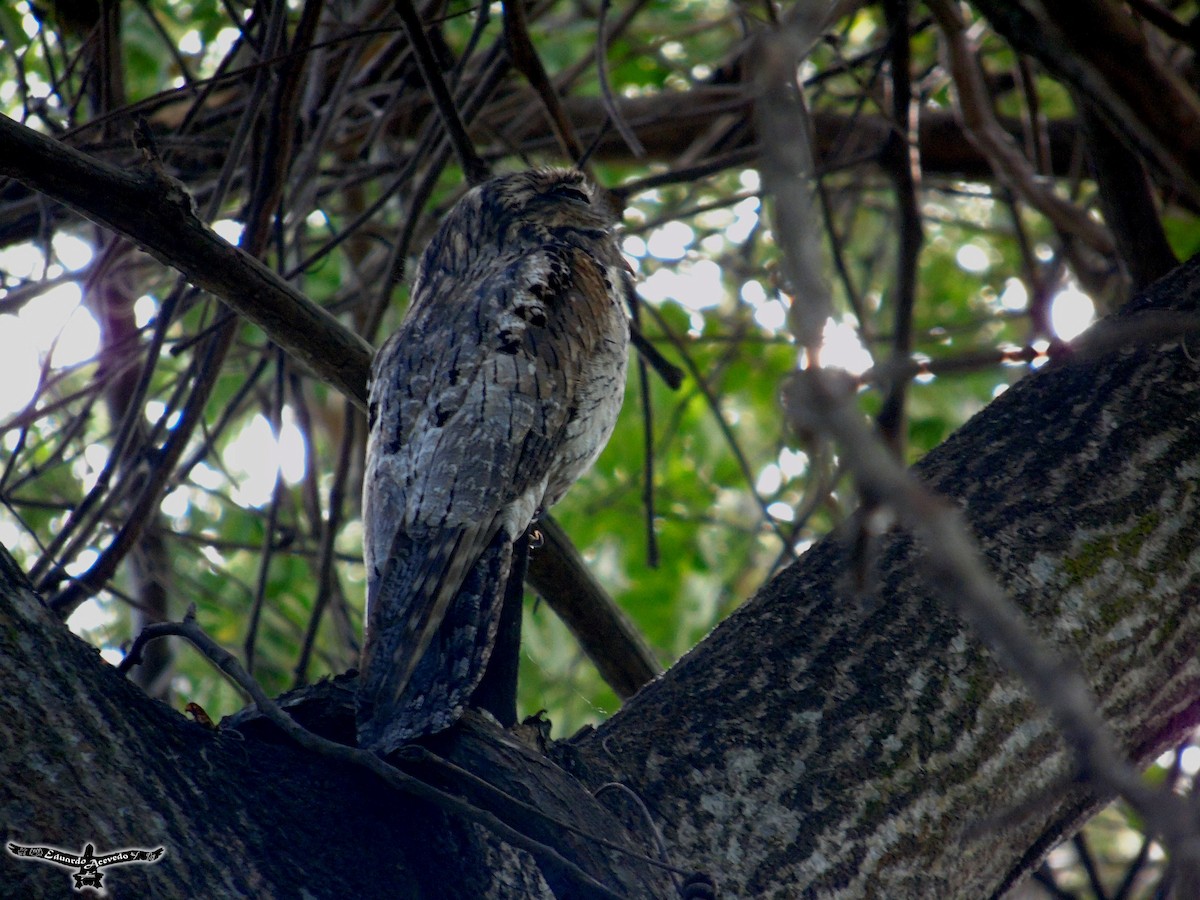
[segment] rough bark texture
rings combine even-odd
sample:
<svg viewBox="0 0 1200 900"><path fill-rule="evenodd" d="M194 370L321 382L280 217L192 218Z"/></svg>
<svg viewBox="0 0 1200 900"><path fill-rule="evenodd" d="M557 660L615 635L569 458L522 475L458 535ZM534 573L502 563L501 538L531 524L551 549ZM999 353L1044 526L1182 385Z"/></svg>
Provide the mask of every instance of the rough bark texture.
<svg viewBox="0 0 1200 900"><path fill-rule="evenodd" d="M99 854L130 847L167 849L159 863L105 868L104 887L118 897L603 897L548 857L536 860L499 840L480 824L464 821L394 790L366 771L298 750L261 719L217 731L192 723L121 678L88 647L64 630L20 582L22 577L6 553L0 561L0 675L10 687L0 697L0 815L4 844L51 845L76 853L89 841ZM647 836L631 835L577 783L539 754L473 716L463 729L429 746L435 753L565 822L644 852ZM634 869L628 857L616 855L510 806L495 811L501 818L570 859L621 896L665 896L668 892L660 872ZM69 895L69 870L0 853L0 896L31 898ZM353 733L353 697L345 682L334 680L305 691L311 701L296 717L327 737L348 739ZM410 767L427 782L460 793L481 810L489 808L490 794L442 767L424 762Z"/></svg>
<svg viewBox="0 0 1200 900"><path fill-rule="evenodd" d="M835 537L817 546L599 730L560 747L556 757L588 787L620 780L643 798L665 835L673 863L713 873L726 896L977 897L1003 892L1097 801L1072 782L1071 757L1048 722L922 579L917 548L896 533L882 542L875 589L864 599L844 589L843 547ZM0 570L0 718L0 814L5 840L75 847L166 846L162 862L107 870L116 895L311 896L587 896L586 889L544 857L538 861L343 764L315 757L257 732L206 731L139 693L53 622L7 560ZM1084 668L1111 725L1134 760L1147 760L1199 719L1200 550L1196 484L1200 468L1200 385L1192 358L1178 341L1045 368L1008 391L920 464L922 477L962 505L998 576L1038 627ZM535 805L646 851L653 846L642 829L627 833L566 774L508 740L475 727L433 748ZM656 877L501 803L505 820L549 843L623 896L663 896L670 890ZM69 881L65 870L0 855L0 886L23 896L61 895ZM1157 307L1194 311L1200 294L1200 264L1193 261L1150 290ZM438 784L470 794L469 784L436 768Z"/></svg>
<svg viewBox="0 0 1200 900"><path fill-rule="evenodd" d="M625 780L656 812L672 847L694 866L720 871L734 896L822 894L899 897L980 897L1002 892L1097 800L1072 787L1073 761L1048 720L1034 709L1019 681L1006 675L942 600L923 585L917 547L895 532L882 542L875 589L863 599L846 588L843 547L835 537L814 548L577 749L581 773ZM1194 357L1177 341L1044 369L1011 388L917 466L924 481L961 504L998 578L1042 632L1082 665L1111 725L1132 758L1145 763L1200 718L1200 666L1195 658L1200 629L1200 497L1200 382ZM1154 288L1155 306L1194 311L1200 268L1194 260Z"/></svg>

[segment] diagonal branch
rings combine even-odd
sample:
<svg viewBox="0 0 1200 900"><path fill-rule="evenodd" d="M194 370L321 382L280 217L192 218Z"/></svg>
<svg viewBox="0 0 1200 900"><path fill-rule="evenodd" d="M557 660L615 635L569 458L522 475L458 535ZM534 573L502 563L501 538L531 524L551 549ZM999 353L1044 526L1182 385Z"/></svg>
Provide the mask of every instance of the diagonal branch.
<svg viewBox="0 0 1200 900"><path fill-rule="evenodd" d="M1116 250L1113 238L1106 228L1089 217L1086 212L1059 197L1041 178L1021 152L1014 139L996 120L966 28L957 5L947 0L931 0L929 6L945 37L948 68L953 77L958 102L956 108L961 115L965 135L991 163L997 178L1048 218L1060 231L1078 238L1100 254L1111 255Z"/></svg>
<svg viewBox="0 0 1200 900"><path fill-rule="evenodd" d="M1200 197L1200 99L1181 79L1154 60L1146 38L1122 4L1101 0L1045 0L1035 5L1009 0L975 0L974 4L1013 46L1034 56L1049 72L1092 99L1114 130L1167 173L1177 188L1194 200Z"/></svg>
<svg viewBox="0 0 1200 900"><path fill-rule="evenodd" d="M123 234L155 258L179 271L193 284L218 296L226 305L265 330L287 352L365 410L366 378L373 351L369 344L257 260L220 238L198 218L185 187L164 175L146 170L131 173L106 164L42 135L6 117L0 115L0 141L9 149L0 161L0 174L14 178L100 224Z"/></svg>
<svg viewBox="0 0 1200 900"><path fill-rule="evenodd" d="M440 70L418 14L411 0L397 0L395 7L403 23L423 78L429 90L458 160L469 183L478 184L489 176L488 166L479 156L476 151Z"/></svg>

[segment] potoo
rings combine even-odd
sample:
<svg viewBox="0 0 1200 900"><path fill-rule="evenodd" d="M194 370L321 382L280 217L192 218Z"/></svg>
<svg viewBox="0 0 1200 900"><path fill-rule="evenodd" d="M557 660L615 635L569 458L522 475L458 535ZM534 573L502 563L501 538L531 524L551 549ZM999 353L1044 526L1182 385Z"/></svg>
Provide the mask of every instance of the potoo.
<svg viewBox="0 0 1200 900"><path fill-rule="evenodd" d="M495 178L468 191L451 210L420 259L406 319L375 357L369 395L369 434L363 498L364 554L368 581L366 630L357 700L358 744L386 752L413 738L445 729L459 717L484 675L492 650L515 545L539 513L557 502L600 453L613 429L624 392L629 325L622 301L633 286L614 234L615 217L587 180L577 171L535 170Z"/></svg>

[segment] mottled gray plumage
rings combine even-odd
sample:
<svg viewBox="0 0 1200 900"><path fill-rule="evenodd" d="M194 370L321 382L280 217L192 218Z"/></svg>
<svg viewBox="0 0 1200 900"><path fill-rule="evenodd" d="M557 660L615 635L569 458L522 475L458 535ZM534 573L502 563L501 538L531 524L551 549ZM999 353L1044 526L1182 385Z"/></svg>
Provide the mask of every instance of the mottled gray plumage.
<svg viewBox="0 0 1200 900"><path fill-rule="evenodd" d="M413 284L411 307L402 325L376 355L370 389L370 430L364 488L364 554L368 579L367 625L358 696L359 745L385 751L454 723L481 679L491 651L514 545L540 511L554 504L591 464L611 434L623 395L629 327L622 301L632 284L613 233L614 217L580 173L574 171L534 170L491 180L470 190L452 209L424 253Z"/></svg>

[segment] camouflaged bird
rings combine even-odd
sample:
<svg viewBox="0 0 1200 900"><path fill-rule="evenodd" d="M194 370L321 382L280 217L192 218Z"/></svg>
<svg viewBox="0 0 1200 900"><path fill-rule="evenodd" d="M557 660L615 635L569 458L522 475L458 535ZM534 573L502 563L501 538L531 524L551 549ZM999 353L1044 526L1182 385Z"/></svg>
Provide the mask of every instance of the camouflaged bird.
<svg viewBox="0 0 1200 900"><path fill-rule="evenodd" d="M375 357L369 396L369 435L363 499L364 553L368 582L366 631L357 701L358 744L387 753L408 740L444 729L458 719L480 681L491 654L515 543L541 511L553 505L595 460L611 434L623 396L629 328L623 302L633 283L614 234L615 217L589 182L577 171L534 170L495 178L468 191L451 210L421 258L406 319Z"/></svg>

